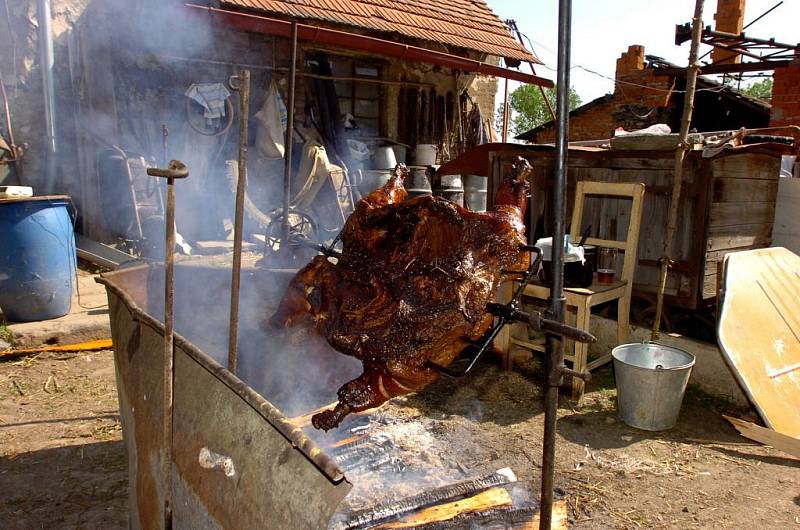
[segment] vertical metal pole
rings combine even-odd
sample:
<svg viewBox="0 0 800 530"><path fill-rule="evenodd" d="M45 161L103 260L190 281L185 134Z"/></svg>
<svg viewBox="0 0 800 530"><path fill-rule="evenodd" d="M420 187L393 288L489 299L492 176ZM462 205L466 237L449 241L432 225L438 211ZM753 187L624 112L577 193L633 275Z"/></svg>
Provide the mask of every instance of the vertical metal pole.
<svg viewBox="0 0 800 530"><path fill-rule="evenodd" d="M502 132L502 142L506 143L508 139L509 115L508 90L508 85L509 81L506 77L504 87L503 111Z"/></svg>
<svg viewBox="0 0 800 530"><path fill-rule="evenodd" d="M294 114L296 69L298 36L298 24L293 20L291 30L291 61L289 74L288 93L287 118L285 149L284 183L282 237L280 251L282 254L288 250L289 226L289 210L291 198L292 159L293 147Z"/></svg>
<svg viewBox="0 0 800 530"><path fill-rule="evenodd" d="M37 0L37 16L39 27L38 37L39 41L40 65L43 85L44 113L47 143L46 178L45 193L52 193L55 183L56 158L57 154L55 97L54 80L54 55L51 14L51 5L50 0Z"/></svg>
<svg viewBox="0 0 800 530"><path fill-rule="evenodd" d="M165 259L165 296L164 319L165 330L164 351L164 386L163 393L164 404L163 429L165 440L164 474L165 478L165 529L172 528L172 498L171 479L173 416L174 362L174 271L175 221L174 215L175 205L174 178L167 178L167 206L165 220L166 224Z"/></svg>
<svg viewBox="0 0 800 530"><path fill-rule="evenodd" d="M250 81L250 70L244 70L238 77L238 87L240 107L239 128L238 174L235 204L234 239L229 326L228 369L231 373L236 374L237 368L239 311L243 230L244 214L244 204L247 175L247 157Z"/></svg>
<svg viewBox="0 0 800 530"><path fill-rule="evenodd" d="M692 22L692 36L687 73L687 80L683 112L677 148L675 154L675 160L674 179L664 245L664 253L660 261L660 275L655 316L650 340L658 340L660 336L660 328L669 269L672 265L671 257L674 237L677 226L677 218L681 192L684 169L684 160L688 150L687 139L692 116L697 77L700 67L698 63L698 52L703 27L702 16L704 0L696 0L695 10Z"/></svg>
<svg viewBox="0 0 800 530"><path fill-rule="evenodd" d="M164 492L164 527L169 530L172 526L172 500L171 477L173 446L173 400L174 378L174 352L173 348L174 336L174 263L175 231L175 202L174 179L188 177L188 170L183 163L173 160L167 169L151 168L147 170L148 175L167 178L167 205L165 223L165 245L164 314L164 334L163 399L164 405L162 431L164 446L164 458L162 464L162 476Z"/></svg>
<svg viewBox="0 0 800 530"><path fill-rule="evenodd" d="M553 202L553 222L552 271L553 281L549 303L550 318L563 323L565 301L563 290L563 254L564 250L566 185L569 115L569 106L571 27L572 0L559 0L558 45L557 89L557 128L554 195ZM555 464L555 442L559 388L563 381L562 369L564 358L562 341L558 335L548 334L545 366L547 387L545 397L545 420L543 442L540 529L550 529L552 520L553 491Z"/></svg>

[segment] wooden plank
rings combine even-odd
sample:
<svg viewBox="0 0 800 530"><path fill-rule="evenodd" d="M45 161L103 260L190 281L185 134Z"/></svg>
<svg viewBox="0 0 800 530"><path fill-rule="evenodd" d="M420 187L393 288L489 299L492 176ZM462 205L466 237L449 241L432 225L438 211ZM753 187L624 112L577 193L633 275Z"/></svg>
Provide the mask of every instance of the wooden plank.
<svg viewBox="0 0 800 530"><path fill-rule="evenodd" d="M714 264L723 260L726 255L732 252L740 252L750 250L755 250L761 248L767 248L761 245L756 246L748 246L725 249L709 252L706 255L707 263Z"/></svg>
<svg viewBox="0 0 800 530"><path fill-rule="evenodd" d="M703 280L702 295L702 299L705 300L711 299L717 297L718 293L718 276L716 272L705 276L704 276Z"/></svg>
<svg viewBox="0 0 800 530"><path fill-rule="evenodd" d="M772 447L800 459L800 439L794 438L779 432L733 417L723 415L723 417L731 423L741 435L747 438Z"/></svg>
<svg viewBox="0 0 800 530"><path fill-rule="evenodd" d="M566 502L562 500L553 502L551 522L551 530L566 530L569 528L568 523L568 515ZM538 512L531 521L529 526L519 527L519 530L538 530L540 523L540 515Z"/></svg>
<svg viewBox="0 0 800 530"><path fill-rule="evenodd" d="M725 257L724 266L721 311L717 331L720 349L734 374L766 424L773 429L795 438L800 437L800 370L781 371L787 367L800 365L800 290L800 257L783 248L767 248L750 251L732 253Z"/></svg>
<svg viewBox="0 0 800 530"><path fill-rule="evenodd" d="M510 494L503 487L494 487L467 498L429 507L414 514L408 515L399 520L377 526L381 529L390 529L413 528L432 523L451 520L461 514L478 512L494 508L511 506L513 502Z"/></svg>
<svg viewBox="0 0 800 530"><path fill-rule="evenodd" d="M712 203L709 218L709 226L714 227L729 226L749 224L761 224L772 223L775 211L775 202L755 202L753 203Z"/></svg>
<svg viewBox="0 0 800 530"><path fill-rule="evenodd" d="M745 247L759 247L768 246L771 240L772 230L773 226L772 223L762 223L758 224L751 224L713 227L709 229L708 238L706 246L707 252Z"/></svg>
<svg viewBox="0 0 800 530"><path fill-rule="evenodd" d="M711 163L712 171L714 178L760 179L773 180L777 180L779 176L781 158L780 154L744 153L714 158Z"/></svg>
<svg viewBox="0 0 800 530"><path fill-rule="evenodd" d="M731 178L717 178L713 180L713 187L712 200L715 202L770 202L774 201L778 190L778 180L772 180L741 179Z"/></svg>
<svg viewBox="0 0 800 530"><path fill-rule="evenodd" d="M800 178L780 178L777 198L773 234L773 245L785 247L796 253L800 253L800 222L797 215L800 210Z"/></svg>

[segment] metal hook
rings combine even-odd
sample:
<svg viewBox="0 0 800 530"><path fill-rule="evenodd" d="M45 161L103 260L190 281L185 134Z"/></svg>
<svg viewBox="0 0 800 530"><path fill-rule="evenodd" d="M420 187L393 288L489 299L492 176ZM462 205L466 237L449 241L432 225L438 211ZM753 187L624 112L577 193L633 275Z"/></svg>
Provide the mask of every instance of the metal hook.
<svg viewBox="0 0 800 530"><path fill-rule="evenodd" d="M228 85L231 90L238 92L241 90L241 84L242 79L240 75L231 75L228 80Z"/></svg>

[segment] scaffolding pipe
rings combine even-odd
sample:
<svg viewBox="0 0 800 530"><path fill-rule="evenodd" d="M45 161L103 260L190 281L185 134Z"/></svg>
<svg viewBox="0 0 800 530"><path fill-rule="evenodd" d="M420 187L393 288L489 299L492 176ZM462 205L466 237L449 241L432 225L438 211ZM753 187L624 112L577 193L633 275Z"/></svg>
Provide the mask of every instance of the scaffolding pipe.
<svg viewBox="0 0 800 530"><path fill-rule="evenodd" d="M279 251L288 258L289 224L289 213L291 198L291 187L294 119L296 71L298 36L298 23L293 20L291 28L291 41L290 67L288 85L288 95L287 118L285 144L284 165L283 198L282 236Z"/></svg>
<svg viewBox="0 0 800 530"><path fill-rule="evenodd" d="M549 303L549 318L560 323L564 323L564 313L565 301L563 290L563 279L566 202L566 180L568 147L571 26L572 0L559 0L557 86L557 129L553 205L552 285ZM546 343L545 370L546 383L545 404L545 418L542 453L542 464L540 529L550 529L552 520L553 494L555 462L555 441L559 388L563 382L563 373L562 369L564 360L563 343L559 335L548 333Z"/></svg>
<svg viewBox="0 0 800 530"><path fill-rule="evenodd" d="M239 116L239 143L237 181L235 204L234 237L231 289L229 328L228 361L228 369L233 375L237 374L239 309L242 253L242 244L244 224L244 206L246 190L247 172L247 153L250 86L250 70L243 70L241 74L228 81L232 88L238 92L240 105Z"/></svg>
<svg viewBox="0 0 800 530"><path fill-rule="evenodd" d="M39 30L38 34L40 67L42 76L44 105L43 112L45 121L46 145L46 179L44 189L45 193L53 193L55 185L55 175L57 148L56 134L55 97L53 74L54 58L51 18L51 9L50 0L37 0L37 15Z"/></svg>

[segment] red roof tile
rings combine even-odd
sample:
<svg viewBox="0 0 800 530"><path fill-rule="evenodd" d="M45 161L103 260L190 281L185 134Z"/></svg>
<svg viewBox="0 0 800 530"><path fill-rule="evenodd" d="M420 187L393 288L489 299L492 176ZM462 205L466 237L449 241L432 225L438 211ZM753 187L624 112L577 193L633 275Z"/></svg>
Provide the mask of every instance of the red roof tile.
<svg viewBox="0 0 800 530"><path fill-rule="evenodd" d="M514 59L539 63L538 59L515 39L504 24L491 10L483 0L222 0L221 5L231 7L299 18L308 21L313 20L336 23L378 32L399 34L403 36Z"/></svg>

